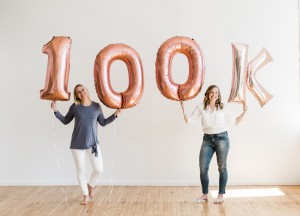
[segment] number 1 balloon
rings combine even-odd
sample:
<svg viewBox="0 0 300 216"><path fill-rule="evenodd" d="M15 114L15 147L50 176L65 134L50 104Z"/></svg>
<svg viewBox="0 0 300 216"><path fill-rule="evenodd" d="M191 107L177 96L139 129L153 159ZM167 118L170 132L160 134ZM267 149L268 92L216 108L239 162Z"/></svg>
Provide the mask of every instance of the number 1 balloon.
<svg viewBox="0 0 300 216"><path fill-rule="evenodd" d="M65 101L70 99L70 94L68 91L68 86L70 63L70 52L71 44L72 40L68 37L64 37L53 37L51 41L44 45L42 52L48 55L48 62L46 78L45 87L40 92L40 98L43 99L56 101L57 100Z"/></svg>

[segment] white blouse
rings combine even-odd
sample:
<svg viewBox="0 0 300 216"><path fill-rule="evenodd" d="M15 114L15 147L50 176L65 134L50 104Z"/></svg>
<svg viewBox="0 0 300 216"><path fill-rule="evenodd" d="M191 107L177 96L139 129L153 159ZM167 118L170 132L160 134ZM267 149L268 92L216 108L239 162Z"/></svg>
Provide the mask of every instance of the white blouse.
<svg viewBox="0 0 300 216"><path fill-rule="evenodd" d="M194 121L199 119L201 116L202 128L203 132L206 134L216 134L221 133L226 131L229 126L237 124L236 123L236 118L234 118L226 105L225 104L222 110L218 109L211 110L209 106L208 105L205 111L203 108L203 104L198 104L190 116L187 116L188 122L188 124L190 124Z"/></svg>

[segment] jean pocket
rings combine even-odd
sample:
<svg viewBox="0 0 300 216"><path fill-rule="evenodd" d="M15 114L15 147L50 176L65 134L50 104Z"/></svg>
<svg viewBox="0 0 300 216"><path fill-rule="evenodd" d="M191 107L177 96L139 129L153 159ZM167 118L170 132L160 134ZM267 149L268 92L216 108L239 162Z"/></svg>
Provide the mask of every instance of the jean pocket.
<svg viewBox="0 0 300 216"><path fill-rule="evenodd" d="M228 139L228 137L227 133L221 133L223 134L219 134L218 137L220 139L225 139L223 140Z"/></svg>

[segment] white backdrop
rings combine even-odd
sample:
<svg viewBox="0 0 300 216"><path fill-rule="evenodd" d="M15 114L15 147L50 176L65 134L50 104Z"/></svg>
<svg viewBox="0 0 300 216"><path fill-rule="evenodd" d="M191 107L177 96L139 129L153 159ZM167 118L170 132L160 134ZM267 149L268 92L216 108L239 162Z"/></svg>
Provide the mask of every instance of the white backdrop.
<svg viewBox="0 0 300 216"><path fill-rule="evenodd" d="M29 0L25 1L9 0L0 0L0 70L1 76L0 149L0 185L44 185L77 184L75 169L69 146L73 123L65 126L55 119L49 101L39 99L39 91L44 87L46 74L47 56L41 52L43 46L54 36L68 36L72 38L71 63L69 88L71 92L77 83L84 83L89 89L94 101L98 101L94 86L93 73L94 60L98 52L108 44L117 43L125 43L136 49L142 59L144 70L145 85L143 97L138 105L124 111L114 124L98 129L104 163L104 172L99 184L128 185L199 185L198 155L203 135L200 122L187 126L184 122L179 103L167 99L161 95L157 87L155 77L155 62L157 49L166 40L174 36L186 36L195 39L201 46L205 57L206 65L205 83L201 92L195 99L186 102L187 109L190 113L196 104L202 100L205 89L213 83L220 86L224 102L229 96L232 73L232 42L249 44L249 61L264 47L271 53L274 61L263 68L257 76L258 81L275 97L262 109L252 94L247 91L248 112L241 124L229 130L231 148L228 161L229 177L229 185L244 184L300 184L300 115L298 31L297 1L247 0L216 0L212 1L200 0L154 0L150 1L132 0L123 1L83 0ZM124 91L129 83L125 64L117 61L112 67L112 82L115 90ZM188 72L187 58L180 54L174 58L172 70L175 81L182 84L186 79ZM212 185L218 184L218 175L215 158L213 158L210 174ZM60 110L64 115L73 101L57 103ZM243 110L240 104L229 104L236 116ZM115 111L102 105L106 117Z"/></svg>

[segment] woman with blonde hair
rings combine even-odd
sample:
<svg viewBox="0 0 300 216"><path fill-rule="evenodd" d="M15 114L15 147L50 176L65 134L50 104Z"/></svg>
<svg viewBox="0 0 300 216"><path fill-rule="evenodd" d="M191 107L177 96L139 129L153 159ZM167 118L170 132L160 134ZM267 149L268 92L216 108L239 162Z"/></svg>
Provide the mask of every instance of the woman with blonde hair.
<svg viewBox="0 0 300 216"><path fill-rule="evenodd" d="M208 173L209 167L213 154L216 153L219 175L219 193L214 202L215 204L219 204L224 201L223 196L224 195L228 177L227 168L227 157L229 149L229 140L227 131L227 127L231 124L236 124L240 123L247 109L246 104L243 104L243 112L238 117L234 118L231 114L226 106L221 102L221 94L218 86L214 85L210 85L206 91L202 104L197 105L193 112L190 116L186 115L184 109L184 102L181 100L181 105L186 123L191 123L192 120L201 118L203 132L204 132L202 144L199 157L200 177L202 188L202 194L199 198L195 198L195 202L204 202L208 200L208 192L209 180Z"/></svg>
<svg viewBox="0 0 300 216"><path fill-rule="evenodd" d="M55 116L65 125L70 123L75 117L75 122L71 140L70 148L74 159L77 171L77 177L84 197L80 204L86 205L90 199L92 199L94 195L94 188L98 177L102 174L103 166L101 152L97 135L97 121L102 127L114 121L122 111L119 109L106 119L104 116L100 104L93 101L90 98L88 90L85 86L79 84L74 87L74 102L69 109L68 113L64 116L59 112L55 101L51 103L51 107L54 111ZM86 157L88 157L92 165L93 170L91 176L89 183L86 178L86 164L85 166Z"/></svg>

